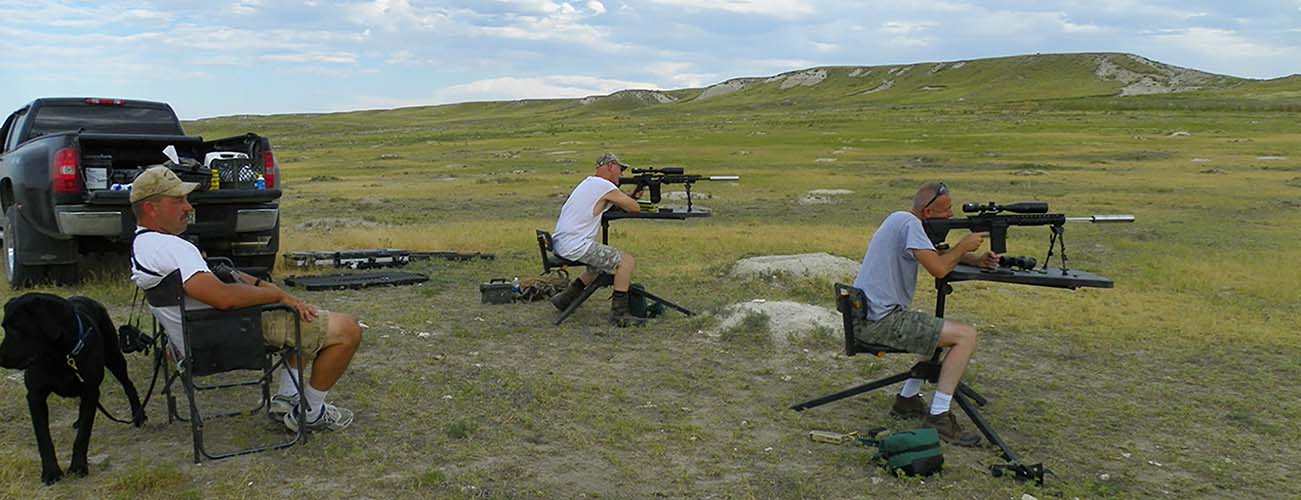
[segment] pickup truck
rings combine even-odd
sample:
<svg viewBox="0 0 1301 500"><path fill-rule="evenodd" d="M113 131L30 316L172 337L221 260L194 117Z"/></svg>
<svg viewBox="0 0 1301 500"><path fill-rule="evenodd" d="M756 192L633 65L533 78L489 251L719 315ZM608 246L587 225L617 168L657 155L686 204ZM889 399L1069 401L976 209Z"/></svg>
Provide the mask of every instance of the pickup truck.
<svg viewBox="0 0 1301 500"><path fill-rule="evenodd" d="M125 188L145 167L169 162L164 150L171 145L182 162L167 163L186 181L200 181L200 187L188 197L196 212L184 236L210 256L228 256L240 268L266 275L274 265L279 243L279 201L283 182L269 140L254 133L210 141L187 135L169 104L135 100L88 98L40 98L10 114L0 129L0 206L4 214L3 234L4 268L8 283L14 290L46 281L68 285L80 281L79 260L91 253L116 253L125 267L127 248L134 235L135 220ZM227 159L215 173L200 162L214 157Z"/></svg>

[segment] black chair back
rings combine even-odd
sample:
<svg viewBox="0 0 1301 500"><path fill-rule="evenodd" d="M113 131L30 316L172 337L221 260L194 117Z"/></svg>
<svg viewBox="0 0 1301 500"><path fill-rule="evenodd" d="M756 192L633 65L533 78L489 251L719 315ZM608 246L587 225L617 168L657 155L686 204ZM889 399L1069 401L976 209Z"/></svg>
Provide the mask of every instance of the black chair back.
<svg viewBox="0 0 1301 500"><path fill-rule="evenodd" d="M853 356L859 353L865 353L882 356L886 353L907 352L903 350L884 345L863 343L856 338L855 331L858 323L867 321L868 307L866 296L862 289L836 282L835 287L837 309L842 315L843 323L845 352L847 356Z"/></svg>

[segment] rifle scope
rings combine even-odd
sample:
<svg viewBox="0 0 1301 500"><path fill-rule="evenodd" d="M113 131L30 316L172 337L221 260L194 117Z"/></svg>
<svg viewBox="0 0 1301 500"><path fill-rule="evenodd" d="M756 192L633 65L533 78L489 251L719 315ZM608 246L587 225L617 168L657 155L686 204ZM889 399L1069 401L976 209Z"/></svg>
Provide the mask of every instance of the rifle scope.
<svg viewBox="0 0 1301 500"><path fill-rule="evenodd" d="M631 172L635 174L644 173L654 173L663 174L680 175L684 173L684 167L666 167L664 168L633 168Z"/></svg>
<svg viewBox="0 0 1301 500"><path fill-rule="evenodd" d="M997 213L1004 211L1023 214L1042 214L1048 212L1048 206L1047 202L1020 202L1000 205L992 201L984 205L972 202L965 203L962 207L963 213L974 213L978 212L982 214Z"/></svg>

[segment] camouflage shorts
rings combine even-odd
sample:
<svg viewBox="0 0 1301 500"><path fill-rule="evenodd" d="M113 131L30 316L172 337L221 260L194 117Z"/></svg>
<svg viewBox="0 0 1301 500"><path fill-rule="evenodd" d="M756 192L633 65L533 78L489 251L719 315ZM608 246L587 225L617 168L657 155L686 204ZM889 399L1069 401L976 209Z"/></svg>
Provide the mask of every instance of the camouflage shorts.
<svg viewBox="0 0 1301 500"><path fill-rule="evenodd" d="M922 355L931 355L937 346L943 325L944 319L925 312L905 310L895 310L878 321L859 319L855 322L855 338L860 342L885 346Z"/></svg>
<svg viewBox="0 0 1301 500"><path fill-rule="evenodd" d="M271 311L262 314L263 337L267 346L278 349L293 345L293 315L286 311ZM311 360L324 344L330 316L329 311L318 309L318 314L312 322L300 321L300 334L302 343L301 350Z"/></svg>
<svg viewBox="0 0 1301 500"><path fill-rule="evenodd" d="M594 272L602 272L613 275L623 255L622 251L616 248L605 245L598 242L593 242L587 250L576 260L587 265L588 271Z"/></svg>

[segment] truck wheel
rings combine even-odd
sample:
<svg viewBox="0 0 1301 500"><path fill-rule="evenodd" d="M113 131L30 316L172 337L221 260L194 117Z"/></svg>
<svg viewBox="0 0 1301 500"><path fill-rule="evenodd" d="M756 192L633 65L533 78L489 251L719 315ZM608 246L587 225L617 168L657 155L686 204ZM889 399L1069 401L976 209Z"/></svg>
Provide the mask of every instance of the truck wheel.
<svg viewBox="0 0 1301 500"><path fill-rule="evenodd" d="M9 286L15 290L28 287L44 279L44 266L23 265L20 261L20 238L24 237L23 232L27 229L18 215L16 207L11 207L5 211L4 232L4 268Z"/></svg>

